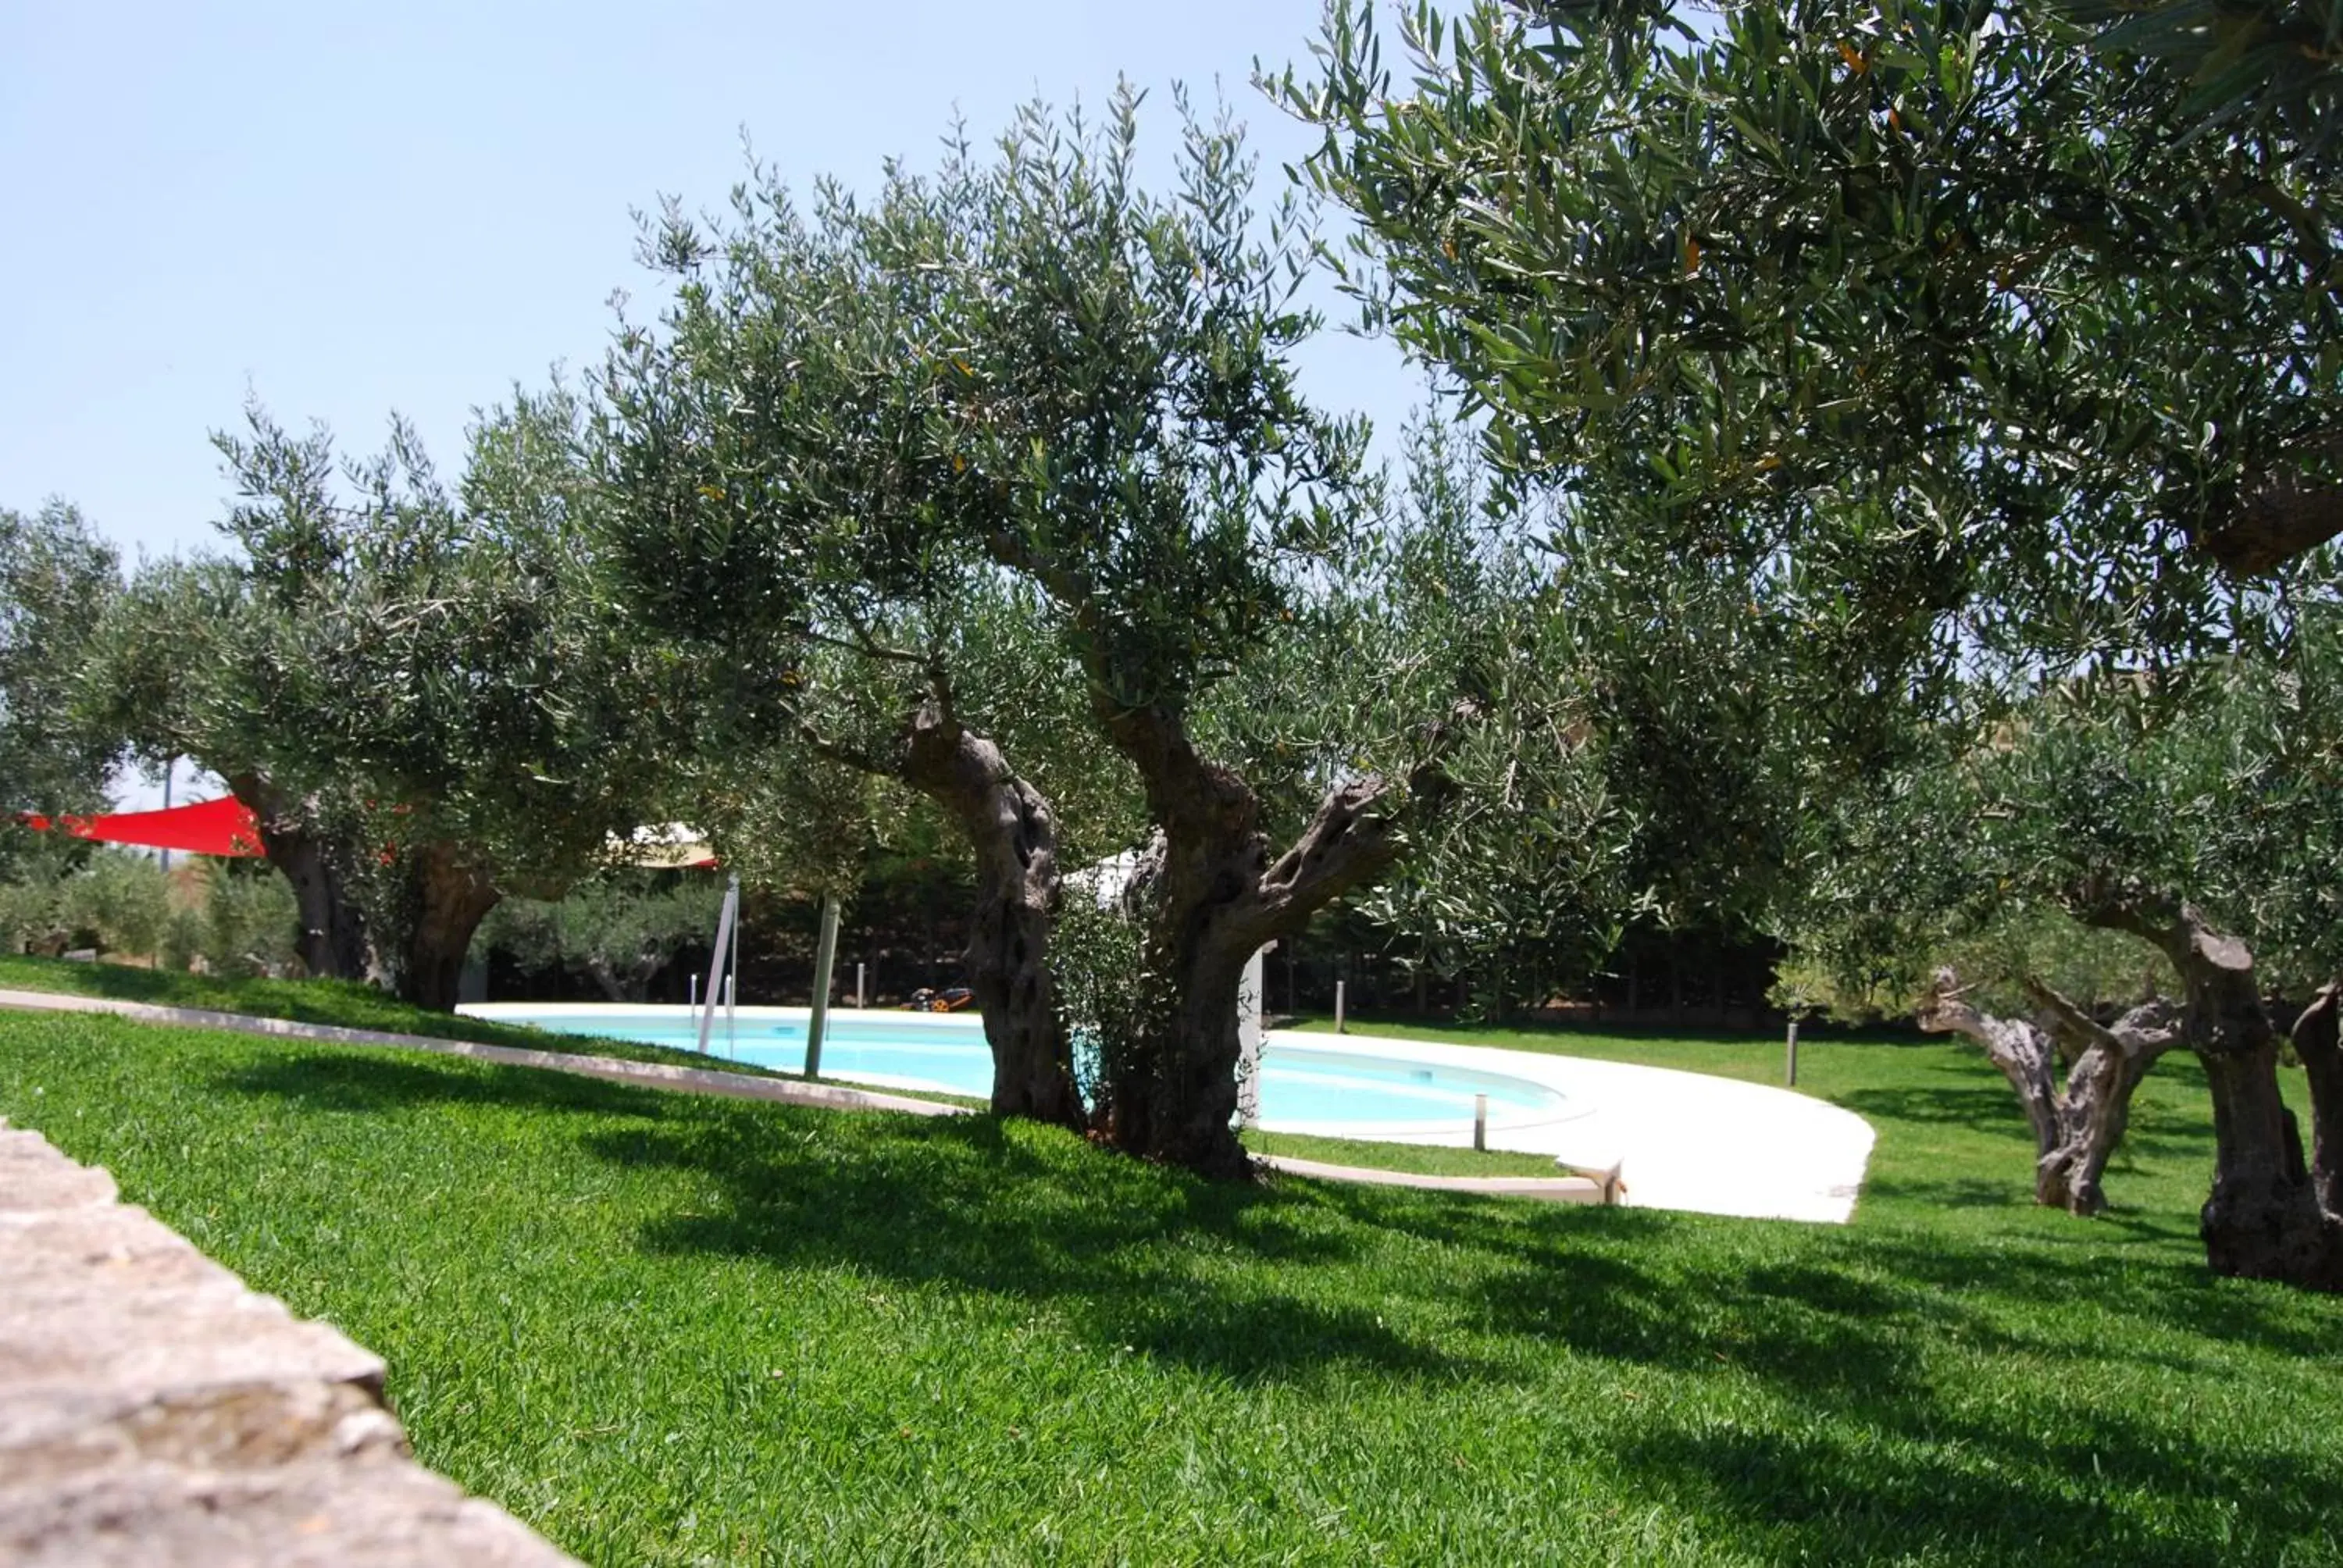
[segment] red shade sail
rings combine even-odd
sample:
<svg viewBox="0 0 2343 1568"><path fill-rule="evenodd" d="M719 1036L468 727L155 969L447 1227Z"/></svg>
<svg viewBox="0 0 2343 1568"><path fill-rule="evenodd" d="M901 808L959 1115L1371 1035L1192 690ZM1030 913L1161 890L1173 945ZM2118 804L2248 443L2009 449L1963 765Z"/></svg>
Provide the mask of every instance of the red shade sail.
<svg viewBox="0 0 2343 1568"><path fill-rule="evenodd" d="M36 829L57 829L85 839L232 858L254 858L264 854L256 819L246 807L231 796L172 809L85 817L69 816L49 819L27 815L20 819Z"/></svg>

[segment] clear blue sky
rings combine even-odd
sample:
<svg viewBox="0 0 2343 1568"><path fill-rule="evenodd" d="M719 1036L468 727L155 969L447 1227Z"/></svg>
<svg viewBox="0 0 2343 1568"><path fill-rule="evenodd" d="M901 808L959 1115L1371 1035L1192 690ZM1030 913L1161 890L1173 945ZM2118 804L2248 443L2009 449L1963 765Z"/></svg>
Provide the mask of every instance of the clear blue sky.
<svg viewBox="0 0 2343 1568"><path fill-rule="evenodd" d="M206 433L235 422L249 388L290 425L323 418L349 449L371 449L393 408L414 418L443 467L453 466L468 411L559 361L584 367L600 355L613 288L648 289L632 265L633 210L671 192L693 206L717 206L743 169L740 133L797 186L825 172L867 183L889 154L928 160L955 106L986 134L1025 97L1103 102L1120 71L1151 90L1150 139L1167 161L1174 129L1165 88L1178 77L1209 99L1214 78L1253 130L1269 176L1308 139L1251 89L1252 63L1306 59L1319 0L1207 0L1151 5L1050 0L933 5L288 4L218 5L0 3L0 183L9 218L0 276L0 504L24 508L63 496L129 549L163 553L209 544L225 490ZM1332 337L1314 347L1305 369L1322 402L1366 411L1388 436L1420 397L1419 382L1388 346Z"/></svg>

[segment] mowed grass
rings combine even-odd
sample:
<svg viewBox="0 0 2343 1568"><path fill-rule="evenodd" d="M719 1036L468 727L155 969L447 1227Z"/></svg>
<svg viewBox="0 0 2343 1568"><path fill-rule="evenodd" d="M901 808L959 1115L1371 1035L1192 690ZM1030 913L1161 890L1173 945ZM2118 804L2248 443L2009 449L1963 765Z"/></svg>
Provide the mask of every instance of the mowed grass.
<svg viewBox="0 0 2343 1568"><path fill-rule="evenodd" d="M0 953L0 990L46 991L329 1026L777 1078L802 1079L802 1074L779 1071L714 1055L592 1035L567 1033L418 1008L366 983L338 980L246 979ZM913 1097L974 1105L960 1096L919 1094Z"/></svg>
<svg viewBox="0 0 2343 1568"><path fill-rule="evenodd" d="M990 1121L837 1114L654 1092L487 1064L79 1019L0 1018L0 1114L42 1130L251 1281L377 1349L421 1457L595 1563L2308 1563L2343 1562L2331 1499L2343 1447L2343 1301L2205 1275L2192 1230L2210 1155L2201 1081L2187 1062L2159 1065L2107 1186L2118 1211L2087 1223L2029 1204L2023 1122L1991 1068L1950 1044L1815 1045L1804 1084L1870 1117L1881 1131L1872 1184L1852 1227L1817 1227L1281 1181L1257 1189L1215 1186L1103 1154L1062 1133Z"/></svg>

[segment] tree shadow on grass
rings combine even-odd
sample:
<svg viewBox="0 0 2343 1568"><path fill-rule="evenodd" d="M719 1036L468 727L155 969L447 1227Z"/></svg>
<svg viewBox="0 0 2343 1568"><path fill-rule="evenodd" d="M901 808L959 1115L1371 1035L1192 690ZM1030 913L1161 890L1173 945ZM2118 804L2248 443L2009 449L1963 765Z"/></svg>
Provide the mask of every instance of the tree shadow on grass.
<svg viewBox="0 0 2343 1568"><path fill-rule="evenodd" d="M1777 1537L1783 1560L1830 1562L1916 1558L1971 1563L2273 1561L2277 1553L2214 1545L2244 1515L2263 1544L2323 1540L2329 1511L2320 1470L2178 1412L2132 1403L2143 1376L2200 1391L2235 1368L2191 1333L2306 1359L2331 1353L2335 1318L2271 1287L2225 1288L2171 1259L2077 1257L2054 1247L1976 1249L1851 1232L1818 1241L1803 1253L1709 1269L1674 1249L1646 1260L1625 1249L1489 1274L1477 1287L1493 1329L1555 1340L1575 1353L1661 1374L1675 1389L1755 1382L1769 1413L1747 1420L1747 1395L1688 1393L1624 1408L1619 1423L1582 1435L1606 1447L1624 1472L1686 1512L1734 1518L1739 1541Z"/></svg>
<svg viewBox="0 0 2343 1568"><path fill-rule="evenodd" d="M2022 1134L2026 1126L2023 1111L2012 1092L1996 1080L1992 1083L1846 1091L1831 1096L1833 1102L1865 1117L1931 1125L1957 1125L1991 1134L2015 1128Z"/></svg>
<svg viewBox="0 0 2343 1568"><path fill-rule="evenodd" d="M2318 1470L2169 1410L2126 1404L2144 1366L2220 1376L2220 1353L2166 1330L2308 1358L2331 1356L2336 1318L2268 1287L2217 1285L2160 1240L2111 1247L2100 1228L1975 1242L1908 1225L1835 1230L1600 1209L1564 1210L1294 1181L1250 1189L1208 1183L1095 1152L1060 1134L979 1117L946 1120L833 1113L680 1097L559 1075L424 1060L319 1051L236 1070L224 1086L327 1113L478 1101L578 1117L563 1124L582 1151L616 1167L688 1176L638 1231L645 1252L864 1271L905 1285L1042 1305L1082 1339L1243 1383L1302 1385L1363 1373L1443 1398L1448 1385L1568 1384L1567 1357L1658 1373L1676 1392L1571 1434L1617 1464L1629 1493L1735 1524L1753 1550L1817 1562L1916 1555L1964 1562L2118 1560L2160 1565L2216 1558L2222 1528L2244 1520L2232 1560L2262 1560L2325 1527Z"/></svg>
<svg viewBox="0 0 2343 1568"><path fill-rule="evenodd" d="M1778 1559L1797 1562L2117 1563L2158 1568L2215 1563L2333 1561L2330 1520L2322 1478L2298 1462L2107 1412L2087 1440L2049 1439L2026 1419L1965 1419L1946 1402L1924 1407L1873 1404L1795 1432L1663 1424L1618 1439L1614 1449L1623 1465L1680 1509L1734 1519L1739 1530L1779 1542Z"/></svg>
<svg viewBox="0 0 2343 1568"><path fill-rule="evenodd" d="M659 1119L675 1107L674 1095L548 1070L455 1062L389 1050L369 1055L367 1048L336 1048L329 1051L276 1056L215 1074L212 1087L238 1093L272 1096L307 1111L378 1112L427 1104L500 1105L530 1111L568 1111Z"/></svg>
<svg viewBox="0 0 2343 1568"><path fill-rule="evenodd" d="M1894 1200L1936 1204L1954 1209L1999 1209L2030 1212L2038 1208L2026 1183L2027 1172L2020 1163L2007 1181L1978 1178L1909 1180L1894 1177L1875 1178L1865 1182L1862 1194L1865 1199Z"/></svg>
<svg viewBox="0 0 2343 1568"><path fill-rule="evenodd" d="M2010 1315L2036 1317L2047 1326L2081 1309L2114 1319L2107 1333L2066 1341L2063 1352L2044 1342L2026 1344L2030 1353L2099 1360L2112 1364L2164 1359L2141 1348L2128 1330L2152 1334L2173 1332L2331 1365L2342 1325L2334 1299L2270 1282L2218 1280L2197 1257L2176 1255L2163 1227L2143 1224L2143 1238L2112 1244L2089 1233L2107 1222L2076 1221L2073 1240L2038 1236L1981 1249L1944 1246L1939 1240L1913 1233L1865 1237L1861 1255L1871 1264L1954 1300L1966 1296Z"/></svg>
<svg viewBox="0 0 2343 1568"><path fill-rule="evenodd" d="M1473 1376L1486 1369L1385 1325L1373 1301L1345 1295L1320 1272L1350 1264L1360 1235L1294 1193L1204 1181L1092 1151L1037 1128L1011 1131L989 1116L934 1119L832 1112L683 1097L548 1071L335 1051L279 1056L218 1073L214 1086L315 1113L383 1113L434 1106L498 1106L542 1115L584 1114L576 1139L583 1152L622 1167L690 1174L690 1211L671 1211L643 1224L639 1244L653 1254L753 1259L782 1267L851 1267L899 1282L1044 1302L1067 1314L1085 1338L1242 1380L1306 1377L1345 1367L1404 1378Z"/></svg>
<svg viewBox="0 0 2343 1568"><path fill-rule="evenodd" d="M852 1266L912 1287L930 1285L1051 1302L1073 1315L1087 1337L1241 1381L1301 1377L1347 1366L1404 1378L1483 1376L1487 1369L1386 1326L1373 1302L1341 1299L1321 1272L1351 1264L1359 1237L1299 1201L1263 1189L1203 1181L1075 1147L1038 1151L1063 1136L974 1117L917 1121L891 1119L822 1129L840 1135L782 1147L749 1121L728 1119L588 1136L587 1149L620 1165L686 1171L721 1197L646 1224L640 1244L652 1253L748 1258L782 1267ZM1224 1259L1276 1268L1222 1266Z"/></svg>
<svg viewBox="0 0 2343 1568"><path fill-rule="evenodd" d="M1824 1405L1840 1404L1852 1395L1873 1397L1905 1385L1912 1372L1911 1343L1921 1317L1912 1292L1897 1284L1819 1261L1755 1261L1708 1281L1677 1267L1654 1268L1616 1254L1572 1260L1567 1267L1506 1270L1482 1280L1477 1291L1493 1328L1553 1339L1583 1354L1687 1374L1738 1371Z"/></svg>

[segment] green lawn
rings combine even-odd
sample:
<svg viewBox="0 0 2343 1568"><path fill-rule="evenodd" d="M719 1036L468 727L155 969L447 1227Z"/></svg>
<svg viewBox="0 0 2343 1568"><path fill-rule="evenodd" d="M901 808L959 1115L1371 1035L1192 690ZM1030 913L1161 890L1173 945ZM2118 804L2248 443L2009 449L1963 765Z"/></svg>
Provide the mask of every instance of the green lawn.
<svg viewBox="0 0 2343 1568"><path fill-rule="evenodd" d="M411 1006L367 984L341 980L242 979L107 963L69 961L32 956L0 954L0 990L48 991L370 1030L702 1067L712 1065L698 1053L582 1036L557 1035L535 1028L504 1024ZM759 1074L761 1070L726 1062L725 1069Z"/></svg>
<svg viewBox="0 0 2343 1568"><path fill-rule="evenodd" d="M1538 1024L1511 1025L1462 1023L1398 1016L1363 1018L1352 1015L1346 1031L1355 1035L1420 1039L1473 1045L1555 1053L1680 1069L1780 1086L1785 1070L1785 1040L1779 1036L1724 1035L1689 1030L1616 1029L1592 1030ZM1816 1049L1850 1042L1829 1035L1801 1039L1801 1088ZM1332 1034L1331 1018L1309 1018L1284 1026L1301 1032ZM1893 1045L1909 1042L1881 1030L1860 1043Z"/></svg>
<svg viewBox="0 0 2343 1568"><path fill-rule="evenodd" d="M36 957L0 954L0 990L51 991L338 1027L732 1072L751 1076L802 1079L802 1075L650 1044L502 1023L418 1008L364 983L318 980L260 980L201 975L108 963L73 962ZM922 1099L977 1106L982 1102L954 1096L890 1090Z"/></svg>
<svg viewBox="0 0 2343 1568"><path fill-rule="evenodd" d="M2330 1497L2343 1449L2343 1301L2205 1276L2192 1235L2209 1148L2201 1081L2187 1062L2159 1065L2107 1185L2117 1212L2085 1223L2026 1202L2027 1142L2009 1093L1983 1062L1949 1044L1817 1044L1805 1052L1805 1086L1870 1116L1882 1136L1855 1225L1815 1227L1288 1182L1221 1188L1102 1154L1066 1135L986 1120L847 1115L662 1093L487 1064L71 1018L0 1017L0 1114L40 1129L250 1280L379 1351L421 1456L595 1563L932 1562L2343 1563ZM1603 1051L1722 1066L1779 1046L1612 1041Z"/></svg>
<svg viewBox="0 0 2343 1568"><path fill-rule="evenodd" d="M553 1032L416 1008L367 985L343 981L253 980L0 953L0 990L49 991L439 1039L458 1040L770 1077L802 1078L757 1066L638 1042ZM1255 1142L1259 1151L1392 1170L1450 1175L1561 1175L1552 1160L1540 1157L1264 1133ZM983 1099L891 1088L887 1092L981 1110Z"/></svg>

